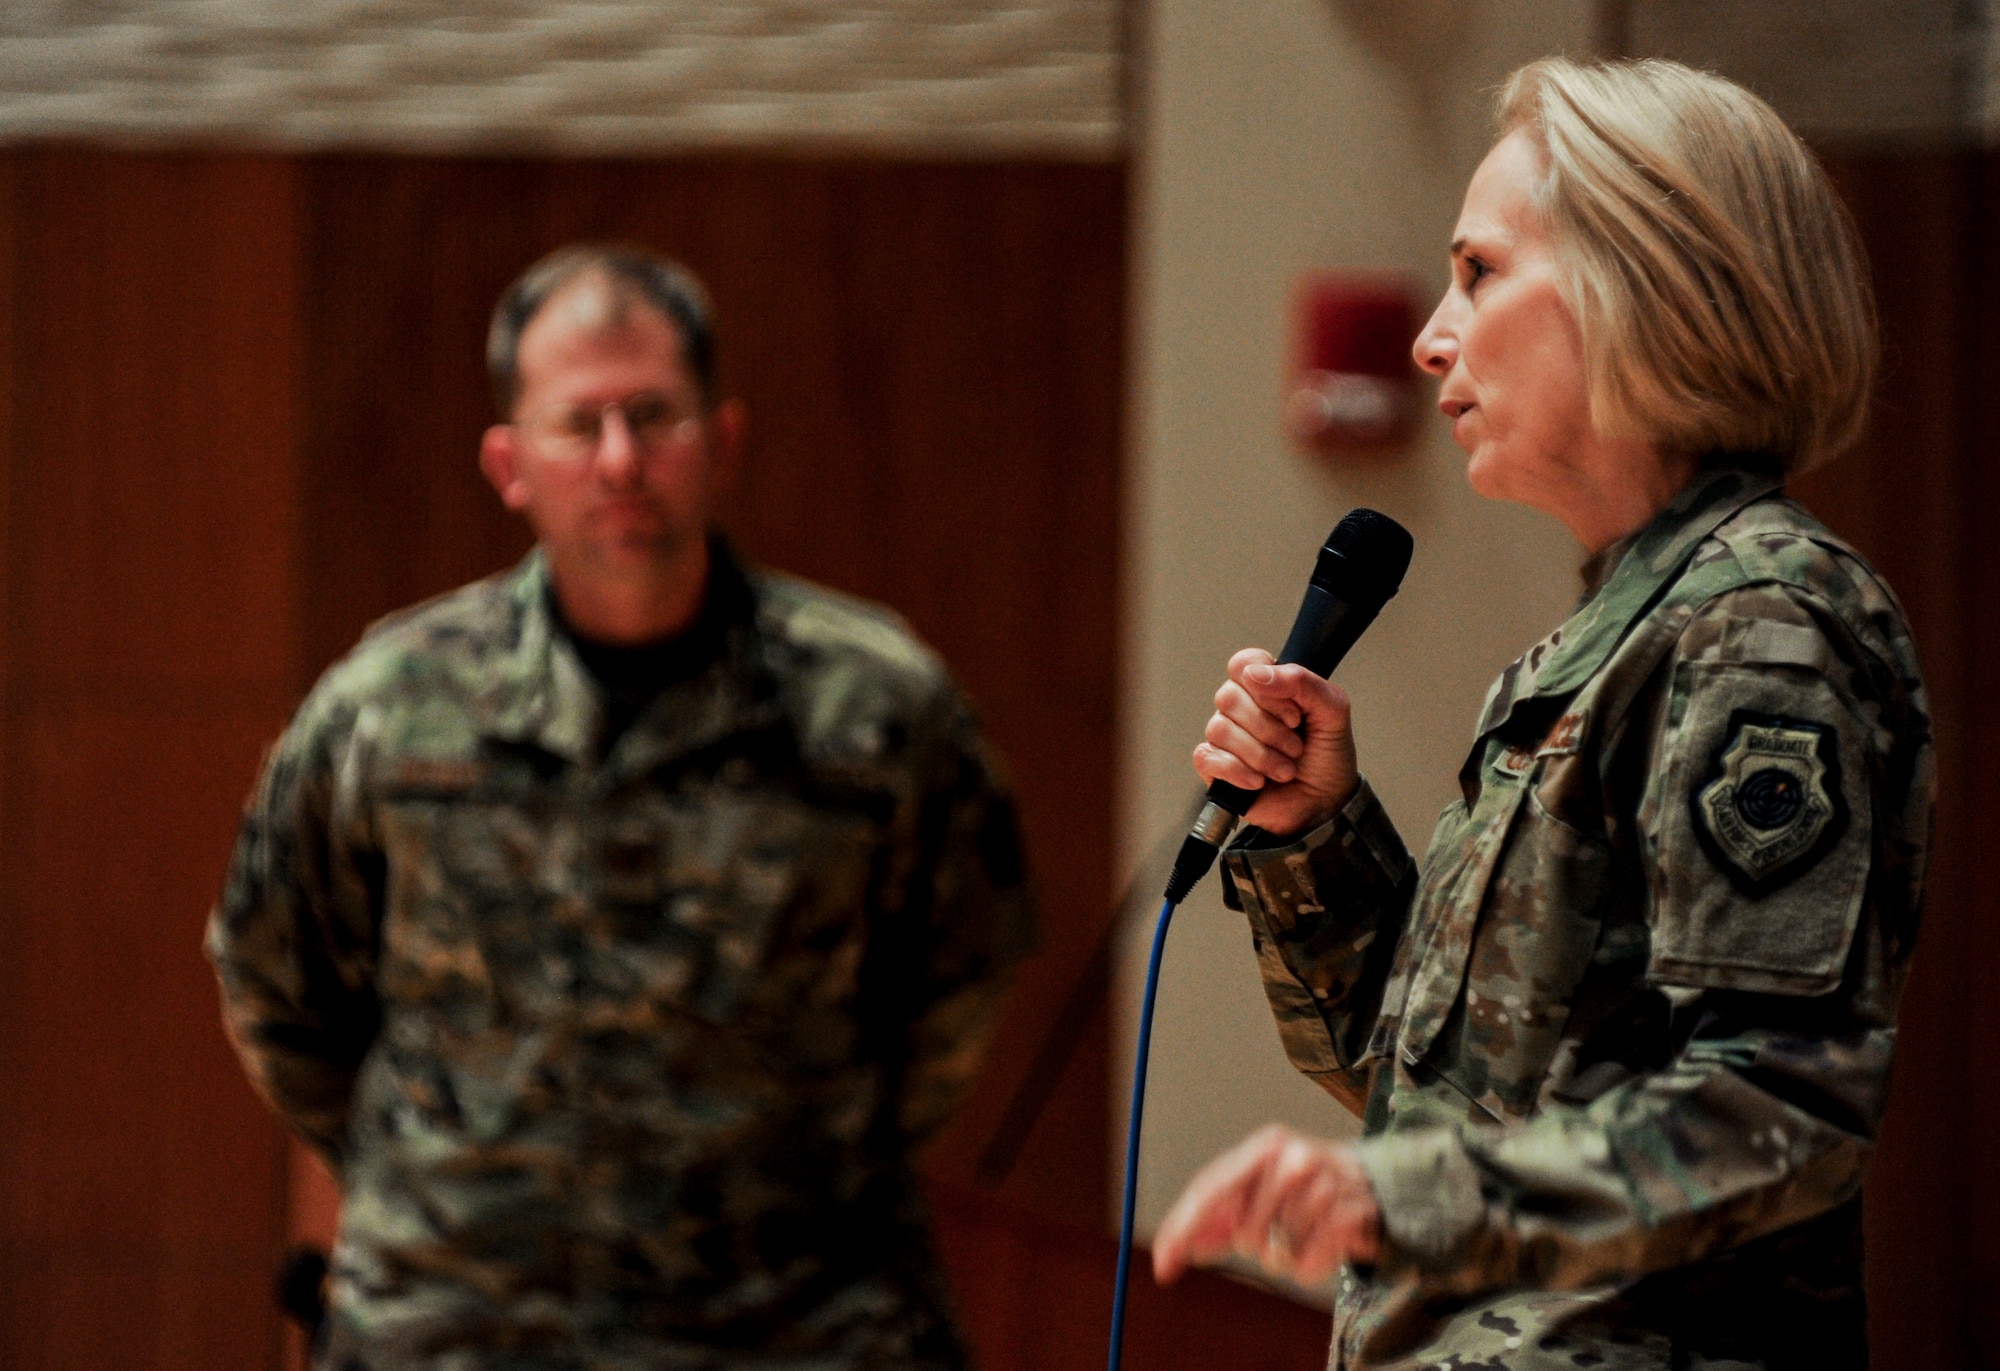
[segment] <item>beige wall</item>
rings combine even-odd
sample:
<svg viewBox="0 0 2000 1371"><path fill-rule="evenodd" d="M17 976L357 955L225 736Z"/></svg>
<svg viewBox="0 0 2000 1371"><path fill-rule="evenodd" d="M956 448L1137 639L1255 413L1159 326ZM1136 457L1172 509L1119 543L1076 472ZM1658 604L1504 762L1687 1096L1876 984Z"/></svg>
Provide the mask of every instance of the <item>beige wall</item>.
<svg viewBox="0 0 2000 1371"><path fill-rule="evenodd" d="M1562 618L1575 598L1575 544L1544 516L1479 501L1464 484L1461 457L1433 412L1412 452L1387 462L1334 465L1292 451L1277 430L1291 282L1314 267L1394 268L1415 274L1429 296L1446 280L1444 248L1464 183L1488 142L1486 91L1515 64L1549 52L1587 49L1591 6L1578 0L1397 0L1153 0L1140 54L1148 101L1136 134L1135 359L1121 833L1127 872L1184 820L1196 786L1187 762L1229 652L1250 642L1276 646L1289 624L1316 549L1335 519L1357 503L1381 508L1411 527L1418 549L1406 586L1340 673L1353 696L1364 765L1411 844L1420 846L1452 787L1484 689L1498 669ZM1177 916L1156 1022L1140 1212L1148 1232L1197 1165L1267 1119L1333 1133L1346 1117L1285 1062L1262 997L1242 918L1223 909L1212 877ZM1116 996L1127 1065L1152 911L1132 928ZM1126 1064L1114 1085L1121 1157Z"/></svg>

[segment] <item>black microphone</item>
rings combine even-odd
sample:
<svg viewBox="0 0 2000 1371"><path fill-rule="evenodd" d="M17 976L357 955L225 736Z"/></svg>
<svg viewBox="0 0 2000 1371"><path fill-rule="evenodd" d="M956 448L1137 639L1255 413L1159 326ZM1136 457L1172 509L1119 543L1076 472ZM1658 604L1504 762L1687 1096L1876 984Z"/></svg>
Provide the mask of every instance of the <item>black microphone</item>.
<svg viewBox="0 0 2000 1371"><path fill-rule="evenodd" d="M1390 598L1397 593L1412 557L1413 541L1408 531L1388 516L1359 507L1339 521L1320 552L1306 592L1278 662L1303 665L1320 677L1328 677ZM1210 785L1205 802L1178 854L1164 896L1178 905L1209 870L1240 818L1252 807L1259 793L1218 780Z"/></svg>

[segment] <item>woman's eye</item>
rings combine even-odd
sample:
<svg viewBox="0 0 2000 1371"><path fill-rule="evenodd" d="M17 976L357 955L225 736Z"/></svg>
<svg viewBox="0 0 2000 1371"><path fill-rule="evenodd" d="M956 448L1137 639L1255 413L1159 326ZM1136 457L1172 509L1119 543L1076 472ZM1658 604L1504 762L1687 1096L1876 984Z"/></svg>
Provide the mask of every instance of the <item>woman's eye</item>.
<svg viewBox="0 0 2000 1371"><path fill-rule="evenodd" d="M1484 261L1475 257L1469 257L1465 259L1467 279L1467 290L1473 289L1491 270Z"/></svg>

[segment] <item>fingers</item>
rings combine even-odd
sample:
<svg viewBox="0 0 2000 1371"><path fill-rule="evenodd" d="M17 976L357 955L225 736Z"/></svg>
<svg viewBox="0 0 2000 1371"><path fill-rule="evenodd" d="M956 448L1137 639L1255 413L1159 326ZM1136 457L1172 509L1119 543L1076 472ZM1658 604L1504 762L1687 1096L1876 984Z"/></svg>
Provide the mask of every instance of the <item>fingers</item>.
<svg viewBox="0 0 2000 1371"><path fill-rule="evenodd" d="M1297 732L1304 712L1289 699L1271 700L1271 709L1235 680L1228 680L1218 689L1214 698L1216 710L1214 718L1226 721L1263 745L1294 759L1301 754L1304 745Z"/></svg>
<svg viewBox="0 0 2000 1371"><path fill-rule="evenodd" d="M1340 1221L1345 1217L1337 1183L1322 1172L1279 1210L1272 1231L1304 1236L1292 1239L1292 1267L1295 1278L1306 1284L1316 1284L1332 1274L1348 1250L1351 1224Z"/></svg>
<svg viewBox="0 0 2000 1371"><path fill-rule="evenodd" d="M1303 711L1287 689L1274 688L1280 673L1304 669L1277 667L1270 653L1262 649L1251 648L1242 650L1232 656L1228 664L1228 680L1216 696L1217 709L1224 709L1226 699L1241 699L1256 713L1273 715L1278 726L1288 732L1296 730L1304 719Z"/></svg>
<svg viewBox="0 0 2000 1371"><path fill-rule="evenodd" d="M1204 783L1222 780L1245 790L1259 790L1268 779L1233 754L1203 742L1195 747L1192 755L1195 770Z"/></svg>
<svg viewBox="0 0 2000 1371"><path fill-rule="evenodd" d="M1378 1245L1379 1213L1368 1177L1349 1147L1299 1137L1273 1170L1273 1189L1282 1186L1282 1195L1270 1211L1263 1263L1267 1269L1310 1285L1328 1278L1344 1261L1373 1259ZM1262 1217L1253 1203L1249 1217Z"/></svg>
<svg viewBox="0 0 2000 1371"><path fill-rule="evenodd" d="M1348 727L1349 701L1342 689L1297 663L1280 665L1263 649L1243 649L1229 660L1229 677L1264 711L1284 719L1287 728L1296 729L1302 722L1309 731L1332 729L1344 733Z"/></svg>
<svg viewBox="0 0 2000 1371"><path fill-rule="evenodd" d="M1205 741L1217 750L1233 756L1262 777L1281 783L1297 778L1296 758L1304 752L1304 741L1272 715L1261 710L1233 684L1218 693L1218 711L1211 716L1204 731ZM1227 712L1232 709L1243 711L1238 717ZM1231 698L1225 702L1222 697L1226 692Z"/></svg>
<svg viewBox="0 0 2000 1371"><path fill-rule="evenodd" d="M1206 1165L1188 1185L1157 1232L1153 1246L1154 1276L1163 1284L1177 1279L1191 1262L1208 1260L1232 1250L1241 1226L1242 1210L1254 1190L1258 1173L1282 1146L1288 1131L1270 1125Z"/></svg>
<svg viewBox="0 0 2000 1371"><path fill-rule="evenodd" d="M1298 778L1297 760L1305 753L1305 743L1297 731L1307 714L1286 692L1262 693L1242 683L1246 672L1271 671L1271 654L1260 649L1245 649L1231 658L1229 677L1214 695L1215 710L1204 731L1205 748L1196 748L1196 767L1206 780L1224 780L1246 789L1260 789L1267 781L1282 784Z"/></svg>
<svg viewBox="0 0 2000 1371"><path fill-rule="evenodd" d="M1260 794L1244 817L1268 832L1286 837L1320 826L1352 796L1359 782L1348 698L1343 690L1297 664L1277 664L1267 651L1244 648L1229 659L1229 677L1215 695L1216 708L1193 755L1194 768L1206 784L1221 781Z"/></svg>
<svg viewBox="0 0 2000 1371"><path fill-rule="evenodd" d="M1301 721L1309 732L1330 729L1344 732L1347 728L1350 709L1348 698L1341 688L1297 664L1249 664L1243 668L1240 679L1243 689L1266 711L1285 714L1295 720L1293 728Z"/></svg>
<svg viewBox="0 0 2000 1371"><path fill-rule="evenodd" d="M1324 1178L1325 1152L1323 1145L1298 1135L1289 1135L1269 1163L1242 1214L1242 1238L1253 1247L1245 1252L1270 1268L1274 1260L1290 1265L1290 1251L1273 1251L1273 1237L1282 1214L1290 1216L1296 1226L1288 1225L1283 1232L1301 1236L1311 1231L1310 1214L1300 1202L1313 1185Z"/></svg>
<svg viewBox="0 0 2000 1371"><path fill-rule="evenodd" d="M1371 1261L1377 1252L1379 1216L1371 1191L1357 1165L1352 1176L1333 1169L1321 1173L1280 1209L1273 1228L1303 1237L1295 1239L1293 1276L1302 1283L1315 1284L1330 1277L1345 1260Z"/></svg>
<svg viewBox="0 0 2000 1371"><path fill-rule="evenodd" d="M1154 1247L1155 1276L1164 1283L1177 1278L1190 1262L1206 1261L1233 1250L1253 1259L1270 1272L1311 1284L1327 1278L1345 1260L1373 1258L1378 1241L1379 1215L1367 1177L1349 1148L1300 1136L1276 1126L1260 1132L1205 1168L1188 1187L1161 1228Z"/></svg>
<svg viewBox="0 0 2000 1371"><path fill-rule="evenodd" d="M1233 679L1238 678L1240 671L1254 665L1270 665L1275 663L1276 659L1270 652L1261 648L1251 647L1242 649L1231 656L1228 663L1228 674Z"/></svg>

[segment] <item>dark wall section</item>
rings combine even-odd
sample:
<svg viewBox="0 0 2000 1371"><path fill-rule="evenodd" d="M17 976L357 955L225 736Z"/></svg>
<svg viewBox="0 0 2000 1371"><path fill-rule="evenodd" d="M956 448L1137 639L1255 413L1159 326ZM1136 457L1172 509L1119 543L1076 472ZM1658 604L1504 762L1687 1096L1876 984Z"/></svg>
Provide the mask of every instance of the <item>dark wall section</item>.
<svg viewBox="0 0 2000 1371"><path fill-rule="evenodd" d="M0 1365L15 1371L208 1370L270 1366L279 1339L267 1289L279 1242L285 1179L283 1142L237 1072L219 1031L213 986L197 946L237 812L261 749L290 708L294 545L293 381L296 219L294 170L278 160L17 153L0 161L0 279L5 281L4 532L0 603L0 855Z"/></svg>
<svg viewBox="0 0 2000 1371"><path fill-rule="evenodd" d="M1886 363L1869 436L1860 449L1798 482L1796 493L1837 531L1852 539L1891 581L1908 610L1921 650L1935 713L1940 792L1926 919L1903 1009L1891 1106L1866 1193L1873 1363L1884 1369L2000 1366L2000 1181L1989 1159L1992 1139L2000 1135L2000 1063L1986 1047L2000 1039L2000 860L1991 836L2000 822L2000 723L1983 701L2000 673L1993 614L2000 601L2000 574L1984 551L2000 518L2000 432L1985 398L2000 367L1999 295L1986 264L2000 243L2000 158L1967 153L1835 157L1828 162L1867 242L1882 319Z"/></svg>

